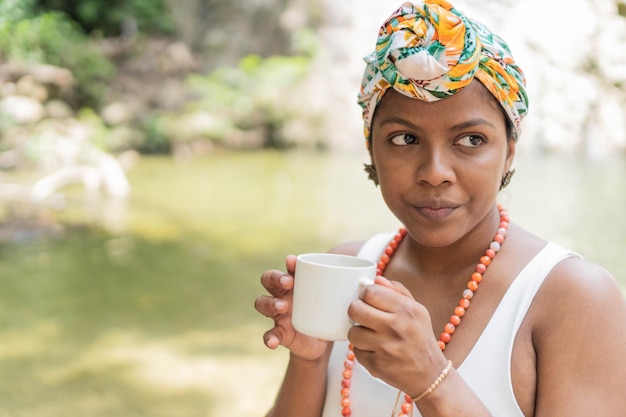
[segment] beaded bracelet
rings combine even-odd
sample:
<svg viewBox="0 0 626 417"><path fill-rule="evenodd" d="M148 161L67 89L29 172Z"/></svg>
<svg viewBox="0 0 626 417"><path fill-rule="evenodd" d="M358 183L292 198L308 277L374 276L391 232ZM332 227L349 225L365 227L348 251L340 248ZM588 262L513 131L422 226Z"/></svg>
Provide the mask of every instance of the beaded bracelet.
<svg viewBox="0 0 626 417"><path fill-rule="evenodd" d="M421 394L411 399L415 403L419 401L430 394L441 384L448 374L452 367L452 361L448 360L446 367L442 371L432 384Z"/></svg>

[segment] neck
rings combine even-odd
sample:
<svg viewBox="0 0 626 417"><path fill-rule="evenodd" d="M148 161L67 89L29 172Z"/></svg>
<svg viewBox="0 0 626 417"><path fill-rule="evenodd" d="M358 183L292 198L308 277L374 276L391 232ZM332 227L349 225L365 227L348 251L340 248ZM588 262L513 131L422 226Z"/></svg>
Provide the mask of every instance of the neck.
<svg viewBox="0 0 626 417"><path fill-rule="evenodd" d="M402 260L401 264L413 271L417 272L417 276L426 277L436 276L445 281L447 277L451 279L466 278L465 272L473 269L477 261L491 242L500 222L500 218L497 208L494 207L484 219L474 229L457 241L442 247L431 247L423 245L409 235L405 239L404 244L400 246L397 258Z"/></svg>

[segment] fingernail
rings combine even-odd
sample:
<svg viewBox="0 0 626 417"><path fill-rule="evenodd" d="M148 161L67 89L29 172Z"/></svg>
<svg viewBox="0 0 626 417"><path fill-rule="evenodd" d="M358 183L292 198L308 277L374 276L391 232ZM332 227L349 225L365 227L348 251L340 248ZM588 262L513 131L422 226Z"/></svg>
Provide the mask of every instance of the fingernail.
<svg viewBox="0 0 626 417"><path fill-rule="evenodd" d="M278 339L276 337L272 336L269 336L266 342L266 346L271 349L275 349L278 347L279 343Z"/></svg>
<svg viewBox="0 0 626 417"><path fill-rule="evenodd" d="M280 281L281 285L287 285L290 281L290 277L288 275L284 275L280 277Z"/></svg>

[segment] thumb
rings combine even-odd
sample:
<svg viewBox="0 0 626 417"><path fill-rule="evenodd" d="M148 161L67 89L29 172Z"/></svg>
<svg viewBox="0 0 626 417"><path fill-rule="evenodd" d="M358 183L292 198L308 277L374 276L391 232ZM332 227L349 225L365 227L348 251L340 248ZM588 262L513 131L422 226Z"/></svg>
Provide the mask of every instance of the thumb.
<svg viewBox="0 0 626 417"><path fill-rule="evenodd" d="M285 260L286 265L287 273L293 276L295 275L295 271L297 258L295 255L288 255Z"/></svg>

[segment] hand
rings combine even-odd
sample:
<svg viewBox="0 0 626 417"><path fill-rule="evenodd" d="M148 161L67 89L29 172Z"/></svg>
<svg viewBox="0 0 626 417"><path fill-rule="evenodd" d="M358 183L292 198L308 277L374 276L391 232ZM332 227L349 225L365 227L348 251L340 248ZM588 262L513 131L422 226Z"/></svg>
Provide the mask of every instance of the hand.
<svg viewBox="0 0 626 417"><path fill-rule="evenodd" d="M271 349L276 349L280 344L290 350L291 354L306 360L316 360L322 357L331 343L301 334L294 329L291 320L293 293L296 259L292 254L286 257L287 273L276 270L270 270L263 273L261 277L261 284L270 294L257 297L255 301L255 308L260 313L274 321L274 327L264 334L264 344Z"/></svg>
<svg viewBox="0 0 626 417"><path fill-rule="evenodd" d="M429 313L424 306L415 301L408 289L398 282L392 282L380 276L375 279L375 285L368 286L361 294L360 299L352 303L348 312L351 319L361 325L350 328L349 339L354 347L354 351L358 361L374 376L411 395L419 395L416 391L429 384L432 377L432 369L445 366L446 361L434 337Z"/></svg>

